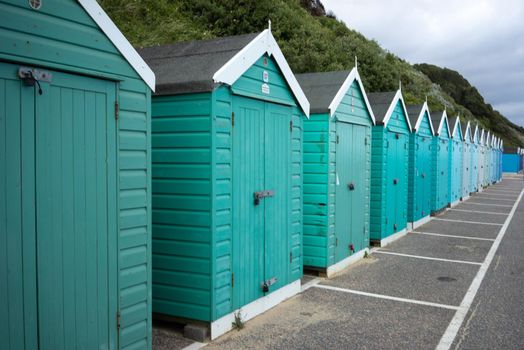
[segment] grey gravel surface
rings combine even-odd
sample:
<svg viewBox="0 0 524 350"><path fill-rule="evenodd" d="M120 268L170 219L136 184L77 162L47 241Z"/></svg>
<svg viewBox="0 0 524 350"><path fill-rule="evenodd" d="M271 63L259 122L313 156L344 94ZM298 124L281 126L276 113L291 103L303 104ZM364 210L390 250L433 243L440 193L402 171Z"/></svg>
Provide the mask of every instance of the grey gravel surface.
<svg viewBox="0 0 524 350"><path fill-rule="evenodd" d="M493 242L491 241L474 240L468 239L426 235L414 233L409 233L405 239L400 240L380 249L382 251L388 251L406 254L417 255L439 258L470 261L479 263L483 261Z"/></svg>
<svg viewBox="0 0 524 350"><path fill-rule="evenodd" d="M342 274L331 280L326 280L321 284L373 293L458 306L477 272L479 265L470 265L382 254L373 253L370 258L361 261L349 268Z"/></svg>
<svg viewBox="0 0 524 350"><path fill-rule="evenodd" d="M173 350L182 349L188 346L193 343L193 341L183 337L183 325L167 322L155 321L153 324L153 342L152 340L153 349L158 350Z"/></svg>
<svg viewBox="0 0 524 350"><path fill-rule="evenodd" d="M438 233L465 236L472 237L487 238L494 239L500 230L501 226L483 225L466 223L443 221L438 220L434 220L416 229L416 231Z"/></svg>
<svg viewBox="0 0 524 350"><path fill-rule="evenodd" d="M521 201L510 224L481 286L452 347L454 349L524 349L524 205L524 201Z"/></svg>
<svg viewBox="0 0 524 350"><path fill-rule="evenodd" d="M372 298L333 291L323 290L314 287L247 323L243 330L231 332L211 344L206 349L407 349L434 349L452 316L454 311L439 308L422 306L393 301Z"/></svg>

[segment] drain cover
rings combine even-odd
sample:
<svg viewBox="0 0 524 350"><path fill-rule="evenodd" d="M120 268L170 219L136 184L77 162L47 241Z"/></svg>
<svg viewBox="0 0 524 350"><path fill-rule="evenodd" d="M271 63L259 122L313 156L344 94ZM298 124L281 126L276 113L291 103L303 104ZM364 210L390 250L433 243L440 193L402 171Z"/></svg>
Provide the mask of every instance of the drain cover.
<svg viewBox="0 0 524 350"><path fill-rule="evenodd" d="M442 276L437 278L439 281L448 282L452 282L457 280L457 279L450 277L446 276Z"/></svg>

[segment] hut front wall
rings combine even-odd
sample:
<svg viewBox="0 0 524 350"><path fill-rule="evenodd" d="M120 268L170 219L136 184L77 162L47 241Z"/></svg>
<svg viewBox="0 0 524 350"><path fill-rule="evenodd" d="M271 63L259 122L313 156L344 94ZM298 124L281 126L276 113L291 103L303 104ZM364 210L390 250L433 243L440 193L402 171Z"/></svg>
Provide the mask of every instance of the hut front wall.
<svg viewBox="0 0 524 350"><path fill-rule="evenodd" d="M115 218L116 232L109 232L117 236L118 242L111 255L115 257L110 263L114 265L118 275L110 280L115 283L117 295L112 295L111 300L117 303L120 320L118 347L123 348L134 347L151 348L151 262L150 223L151 219L150 204L150 105L151 91L144 82L81 6L75 1L44 1L40 10L32 10L24 0L0 1L0 10L3 20L0 35L0 59L18 65L67 72L73 74L113 80L117 89L116 97L119 102L119 118L116 122L116 158L109 159L109 167L116 169L116 181L113 185L117 194L113 202L118 214ZM117 347L117 334L116 315L109 315L110 328L101 330L109 333L112 344ZM11 339L24 339L24 334L18 334ZM87 90L88 86L78 87Z"/></svg>

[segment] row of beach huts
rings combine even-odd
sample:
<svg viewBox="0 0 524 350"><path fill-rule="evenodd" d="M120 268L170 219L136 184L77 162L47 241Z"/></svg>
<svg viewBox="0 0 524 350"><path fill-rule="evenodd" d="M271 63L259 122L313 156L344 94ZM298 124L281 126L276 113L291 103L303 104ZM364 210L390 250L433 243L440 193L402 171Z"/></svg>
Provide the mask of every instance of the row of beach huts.
<svg viewBox="0 0 524 350"><path fill-rule="evenodd" d="M503 141L488 130L442 111L430 111L427 104L405 105L401 90L366 94L356 63L352 70L294 75L269 29L255 34L145 48L136 52L95 0L47 1L0 0L0 265L0 343L4 349L151 349L152 315L206 326L212 339L228 331L238 317L245 321L300 292L304 268L330 277L365 255L371 243L384 245L429 220L434 215L501 179Z"/></svg>

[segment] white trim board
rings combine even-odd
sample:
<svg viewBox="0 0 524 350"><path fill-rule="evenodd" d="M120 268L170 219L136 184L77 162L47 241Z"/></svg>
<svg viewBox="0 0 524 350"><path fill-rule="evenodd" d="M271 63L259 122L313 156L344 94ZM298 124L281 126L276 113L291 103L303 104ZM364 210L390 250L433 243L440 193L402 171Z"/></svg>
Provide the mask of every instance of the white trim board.
<svg viewBox="0 0 524 350"><path fill-rule="evenodd" d="M434 134L435 136L435 132L431 118L429 110L427 103L427 101L425 101L417 118L416 124L415 125L413 129L416 133L419 129L421 123L424 118L425 113L427 112L428 117L431 131L433 136Z"/></svg>
<svg viewBox="0 0 524 350"><path fill-rule="evenodd" d="M495 239L476 237L465 236L457 235L445 234L428 232L418 231L414 231L411 233L423 235L438 236L438 237L455 238L466 239L475 240L490 241L494 241Z"/></svg>
<svg viewBox="0 0 524 350"><path fill-rule="evenodd" d="M213 340L231 330L232 330L232 324L235 320L235 314L239 312L243 321L247 321L269 310L284 301L301 292L301 281L297 280L283 287L240 308L230 313L211 323L210 327L211 331L211 340Z"/></svg>
<svg viewBox="0 0 524 350"><path fill-rule="evenodd" d="M154 73L138 53L108 16L97 2L96 0L78 0L78 2L95 22L102 31L115 46L118 50L154 93L155 90L155 84L156 78Z"/></svg>
<svg viewBox="0 0 524 350"><path fill-rule="evenodd" d="M431 221L433 217L432 217L429 215L426 216L414 222L408 222L408 232L410 232L419 227Z"/></svg>
<svg viewBox="0 0 524 350"><path fill-rule="evenodd" d="M514 204L510 213L504 224L498 234L484 261L471 284L459 307L436 348L438 350L446 350L450 349L465 319L483 280L489 268L501 242L520 202L524 193L524 188Z"/></svg>
<svg viewBox="0 0 524 350"><path fill-rule="evenodd" d="M326 269L326 274L328 279L335 276L341 272L349 266L359 261L365 256L366 252L369 254L369 248L365 248L342 260L337 263L330 266Z"/></svg>
<svg viewBox="0 0 524 350"><path fill-rule="evenodd" d="M440 135L441 133L442 128L444 120L446 121L446 126L450 140L452 136L449 126L449 119L448 119L446 110L444 110L440 119L439 125L437 131L437 135Z"/></svg>
<svg viewBox="0 0 524 350"><path fill-rule="evenodd" d="M415 255L401 253L386 251L377 250L379 251L373 252L375 253L391 255L405 257L418 259L429 260L445 262L457 263L475 265L481 265L481 263L477 262L466 261L460 260L448 259L431 257Z"/></svg>
<svg viewBox="0 0 524 350"><path fill-rule="evenodd" d="M458 199L450 203L450 207L447 209L450 209L456 206L461 203L460 199Z"/></svg>
<svg viewBox="0 0 524 350"><path fill-rule="evenodd" d="M376 125L376 120L372 109L370 104L362 81L358 71L358 67L354 67L349 74L328 107L330 113L330 117L334 117L333 116L341 102L345 96L348 90L354 81L358 83L364 98L365 104L373 122L373 125Z"/></svg>
<svg viewBox="0 0 524 350"><path fill-rule="evenodd" d="M380 247L384 247L393 242L401 238L407 234L407 228L404 229L400 231L381 240L380 239L379 245L380 243Z"/></svg>
<svg viewBox="0 0 524 350"><path fill-rule="evenodd" d="M398 89L386 113L384 117L383 122L384 127L386 127L392 115L398 101L400 100L405 117L409 130L410 131L412 131L412 127L409 119L409 115L407 112L406 106L400 89Z"/></svg>
<svg viewBox="0 0 524 350"><path fill-rule="evenodd" d="M215 83L224 83L232 86L260 57L266 53L274 58L286 81L293 93L305 115L309 118L310 110L310 104L291 69L288 64L278 44L269 29L265 29L243 48L238 52L225 64L217 71L213 74L213 79Z"/></svg>
<svg viewBox="0 0 524 350"><path fill-rule="evenodd" d="M383 299L395 301L415 304L442 308L454 310L458 310L459 307L450 305L436 303L404 298L397 297L379 294L360 291L350 289L342 288L326 285L320 285L320 284L313 287L317 288L336 291L346 293L378 298Z"/></svg>
<svg viewBox="0 0 524 350"><path fill-rule="evenodd" d="M456 118L455 124L452 129L452 132L451 137L453 138L455 137L455 133L458 131L462 137L460 138L462 142L465 138L464 139L464 135L462 135L462 131L460 128L460 117L458 114Z"/></svg>
<svg viewBox="0 0 524 350"><path fill-rule="evenodd" d="M197 350L202 348L208 345L208 343L195 342L187 346L180 350Z"/></svg>

